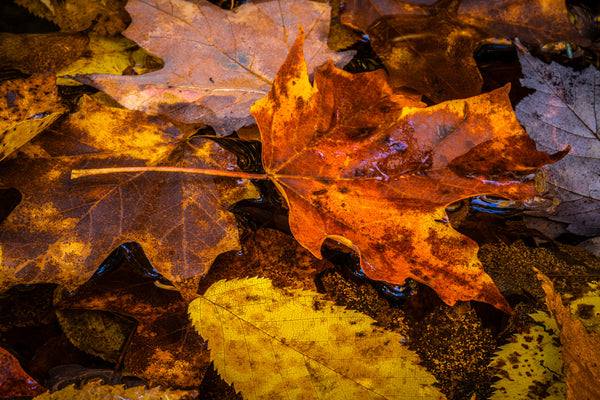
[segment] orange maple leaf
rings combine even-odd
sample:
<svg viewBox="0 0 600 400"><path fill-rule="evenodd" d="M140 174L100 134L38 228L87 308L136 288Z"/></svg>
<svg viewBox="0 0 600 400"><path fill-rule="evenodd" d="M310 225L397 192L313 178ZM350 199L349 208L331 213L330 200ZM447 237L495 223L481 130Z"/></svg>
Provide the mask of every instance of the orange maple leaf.
<svg viewBox="0 0 600 400"><path fill-rule="evenodd" d="M447 102L425 108L416 97L393 93L381 71L353 75L338 69L330 62L315 73L314 86L310 83L302 49L304 36L301 32L277 75L268 96L254 104L251 111L260 128L263 148L262 162L266 172L286 199L290 210L290 224L293 236L319 259L322 242L329 237L350 246L360 254L362 269L370 278L400 284L411 278L429 285L451 306L458 300L476 300L488 303L510 314L512 310L478 260L476 242L452 229L444 208L454 201L476 195L492 194L522 201L536 195L533 182L523 182L516 177L531 173L539 166L556 160L563 156L562 152L552 156L536 150L534 144L517 122L507 95L508 87L475 97Z"/></svg>

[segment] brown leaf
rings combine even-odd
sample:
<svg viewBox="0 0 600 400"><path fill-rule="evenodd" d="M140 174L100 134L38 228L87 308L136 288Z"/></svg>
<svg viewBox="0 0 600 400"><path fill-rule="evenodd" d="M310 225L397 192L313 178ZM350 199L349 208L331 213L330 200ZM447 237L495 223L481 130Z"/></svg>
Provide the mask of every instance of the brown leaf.
<svg viewBox="0 0 600 400"><path fill-rule="evenodd" d="M208 350L205 343L201 342L189 323L187 315L187 304L176 290L168 290L169 286L162 283L164 279L154 271L137 246L128 245L121 248L110 266L106 265L86 283L81 286L70 296L66 296L57 304L57 308L68 309L102 310L132 318L138 323L125 354L124 363L127 370L152 384L157 384L181 388L199 386L210 363Z"/></svg>
<svg viewBox="0 0 600 400"><path fill-rule="evenodd" d="M403 15L426 16L429 14L426 8L413 2L407 2L395 0L390 0L386 1L382 0L377 1L369 0L341 0L341 13L340 18L342 23L355 29L367 32L368 28L381 18L385 17Z"/></svg>
<svg viewBox="0 0 600 400"><path fill-rule="evenodd" d="M249 110L251 105L266 94L279 67L285 58L299 24L309 30L307 48L311 71L331 58L343 63L349 61L350 53L338 54L329 50L326 44L330 10L328 5L306 0L282 0L242 4L236 11L224 10L204 0L192 2L181 0L156 0L148 1L132 0L127 5L127 10L133 17L133 22L123 34L165 61L165 67L158 71L138 76L90 75L79 76L77 80L96 87L110 95L127 108L139 110L153 115L160 114L185 123L202 123L212 126L221 136L253 122Z"/></svg>
<svg viewBox="0 0 600 400"><path fill-rule="evenodd" d="M362 269L370 278L400 284L410 277L433 287L450 306L458 300L476 300L489 303L506 312L511 309L477 259L477 244L455 231L447 221L445 206L462 198L488 193L516 199L526 199L536 194L532 183L520 181L513 176L531 173L539 166L562 157L539 152L519 125L510 106L506 87L474 98L444 103L424 109L414 98L393 94L381 71L354 75L336 69L331 62L316 72L313 87L310 83L302 52L302 35L300 35L282 67L268 96L255 104L252 110L261 131L263 147L262 161L266 172L286 199L290 209L290 227L297 240L319 258L323 240L330 237L352 247L360 254Z"/></svg>
<svg viewBox="0 0 600 400"><path fill-rule="evenodd" d="M555 292L553 284L549 278L534 268L541 283L543 289L546 294L546 303L555 318L560 329L560 340L563 347L562 357L567 369L567 399L572 400L579 400L600 399L600 337L595 333L588 333L586 329L578 319L572 319L570 308L563 305L561 296Z"/></svg>
<svg viewBox="0 0 600 400"><path fill-rule="evenodd" d="M499 37L518 38L524 43L535 44L542 44L560 41L568 41L583 46L587 46L591 44L589 40L581 35L570 20L565 0L494 0L483 2L476 0L460 0L460 5L457 11L461 23L480 29L490 37L494 33Z"/></svg>
<svg viewBox="0 0 600 400"><path fill-rule="evenodd" d="M27 8L33 14L37 16L48 20L59 26L62 32L78 32L85 31L97 33L103 35L114 35L119 33L126 28L130 21L130 18L124 8L126 0L116 0L112 1L98 0L15 0L15 3Z"/></svg>
<svg viewBox="0 0 600 400"><path fill-rule="evenodd" d="M89 40L86 34L77 33L71 34L63 33L31 34L15 34L2 32L0 35L0 65L13 67L27 73L41 73L49 71L56 71L75 61L86 51Z"/></svg>
<svg viewBox="0 0 600 400"><path fill-rule="evenodd" d="M439 102L459 98L464 98L480 94L483 81L472 56L476 44L481 39L478 32L461 24L451 10L441 8L432 10L425 16L419 15L397 16L380 19L367 30L373 48L388 70L392 86L412 88L425 95L435 102Z"/></svg>
<svg viewBox="0 0 600 400"><path fill-rule="evenodd" d="M62 122L57 128L23 147L17 157L0 165L0 187L19 189L24 199L1 225L0 238L3 258L0 288L5 289L16 283L52 282L64 285L72 289L86 281L112 250L128 240L138 242L161 274L184 290L184 296L193 295L201 275L206 272L218 254L239 248L238 235L234 217L227 210L228 206L239 200L256 196L254 189L242 180L188 174L156 172L113 174L71 179L71 169L128 166L173 166L235 170L234 156L207 139L184 136L172 125L138 112L103 106L86 97L78 110Z"/></svg>
<svg viewBox="0 0 600 400"><path fill-rule="evenodd" d="M366 32L371 37L373 48L385 64L393 87L407 86L425 94L435 102L478 95L481 91L482 79L471 54L483 39L519 37L525 43L538 44L560 41L568 41L585 46L590 44L589 40L581 36L570 22L564 0L537 0L533 1L511 0L498 0L483 2L476 0L455 0L441 1L431 6L421 6L398 0L347 0L341 18L343 23Z"/></svg>
<svg viewBox="0 0 600 400"><path fill-rule="evenodd" d="M25 79L17 79L0 83L0 161L35 137L58 119L66 110L60 101L57 88L55 84L55 78L51 72L44 74L37 74Z"/></svg>
<svg viewBox="0 0 600 400"><path fill-rule="evenodd" d="M6 350L0 347L0 398L10 398L20 396L36 396L46 391L47 389L40 385L32 378L28 374L24 372L16 358Z"/></svg>

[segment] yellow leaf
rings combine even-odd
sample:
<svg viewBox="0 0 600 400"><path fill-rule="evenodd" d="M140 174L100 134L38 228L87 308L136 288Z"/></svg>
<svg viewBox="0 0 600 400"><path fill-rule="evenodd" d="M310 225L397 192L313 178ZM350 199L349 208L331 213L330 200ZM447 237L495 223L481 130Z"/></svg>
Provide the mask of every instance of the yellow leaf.
<svg viewBox="0 0 600 400"><path fill-rule="evenodd" d="M73 76L81 74L104 73L118 75L138 75L150 72L162 67L162 61L138 46L135 42L123 37L105 37L97 35L90 35L89 49L91 54L81 58L60 70L57 74L57 85L82 85L78 82L63 76Z"/></svg>
<svg viewBox="0 0 600 400"><path fill-rule="evenodd" d="M588 331L592 331L600 334L600 284L597 282L587 282L589 289L569 303L571 313L579 318Z"/></svg>
<svg viewBox="0 0 600 400"><path fill-rule="evenodd" d="M0 84L0 161L25 144L48 127L64 113L65 109L60 102L52 74L37 74L25 79L7 81Z"/></svg>
<svg viewBox="0 0 600 400"><path fill-rule="evenodd" d="M7 156L28 142L48 127L62 115L62 112L55 112L38 119L30 119L17 122L0 134L0 160L3 160Z"/></svg>
<svg viewBox="0 0 600 400"><path fill-rule="evenodd" d="M277 289L268 279L253 278L241 280L220 281L212 285L203 296L193 301L189 307L190 317L196 329L208 343L214 365L223 379L240 391L246 399L341 399L439 399L446 398L433 386L435 378L418 364L419 357L406 346L404 336L373 325L374 320L364 314L335 305L316 292L296 289Z"/></svg>
<svg viewBox="0 0 600 400"><path fill-rule="evenodd" d="M566 385L564 381L563 368L559 338L559 330L553 318L544 312L539 311L529 315L536 322L522 332L515 335L510 342L502 346L493 359L490 366L496 369L496 376L500 378L493 386L495 391L489 399L494 400L528 398L534 399L539 397L540 388L544 388L545 400L561 400L566 399Z"/></svg>

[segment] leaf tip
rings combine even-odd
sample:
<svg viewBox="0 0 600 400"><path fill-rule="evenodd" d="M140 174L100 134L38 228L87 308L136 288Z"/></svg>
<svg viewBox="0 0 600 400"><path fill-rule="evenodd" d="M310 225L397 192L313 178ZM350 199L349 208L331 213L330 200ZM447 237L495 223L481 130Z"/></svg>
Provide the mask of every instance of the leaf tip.
<svg viewBox="0 0 600 400"><path fill-rule="evenodd" d="M298 24L298 35L295 41L295 42L299 40L299 39L303 42L305 38L305 32L301 24Z"/></svg>
<svg viewBox="0 0 600 400"><path fill-rule="evenodd" d="M566 148L551 155L550 156L551 161L552 163L560 160L564 157L570 152L571 148L571 147L569 144Z"/></svg>

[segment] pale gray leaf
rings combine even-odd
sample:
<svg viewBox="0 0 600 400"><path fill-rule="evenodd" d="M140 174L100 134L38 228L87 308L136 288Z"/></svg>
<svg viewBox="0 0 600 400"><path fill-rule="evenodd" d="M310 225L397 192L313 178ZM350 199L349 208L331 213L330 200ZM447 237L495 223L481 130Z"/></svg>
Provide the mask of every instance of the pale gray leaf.
<svg viewBox="0 0 600 400"><path fill-rule="evenodd" d="M517 118L537 144L538 149L553 153L570 146L572 151L560 161L542 168L549 196L553 197L560 202L553 215L548 216L554 220L568 223L570 232L582 235L600 235L600 152L600 71L591 66L584 70L578 72L556 63L547 64L523 50L518 53L524 77L520 82L525 86L536 91L520 102L516 108Z"/></svg>

